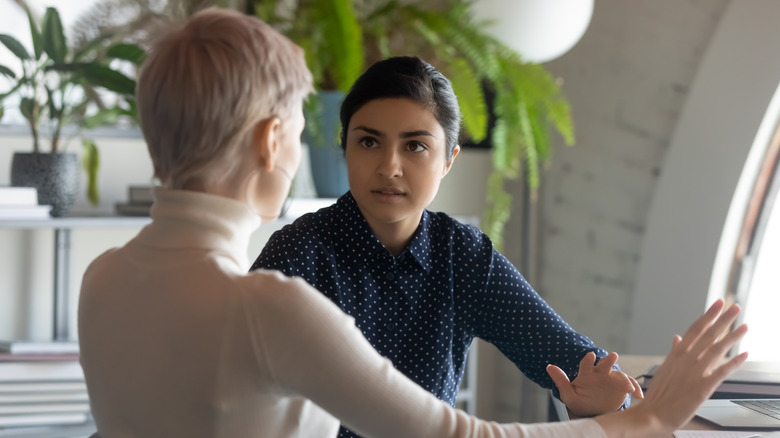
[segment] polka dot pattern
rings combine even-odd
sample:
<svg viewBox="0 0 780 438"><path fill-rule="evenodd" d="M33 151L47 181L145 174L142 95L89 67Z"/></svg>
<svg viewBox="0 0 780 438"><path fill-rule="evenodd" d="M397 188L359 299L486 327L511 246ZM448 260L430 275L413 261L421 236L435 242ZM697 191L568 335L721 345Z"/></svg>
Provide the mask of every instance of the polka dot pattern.
<svg viewBox="0 0 780 438"><path fill-rule="evenodd" d="M333 205L302 217L273 235L251 268L278 269L289 276L300 276L324 294L355 319L356 324L379 353L391 360L395 367L427 390L453 406L464 372L468 349L475 336L495 345L529 378L546 388L554 387L544 368L550 363L560 366L572 379L576 377L579 361L590 350L602 358L607 352L596 347L590 339L574 331L533 289L513 265L493 247L490 239L475 227L463 224L443 213L425 212L408 248L399 257L393 257L376 238L360 212L351 194L347 193ZM339 437L357 436L343 427Z"/></svg>

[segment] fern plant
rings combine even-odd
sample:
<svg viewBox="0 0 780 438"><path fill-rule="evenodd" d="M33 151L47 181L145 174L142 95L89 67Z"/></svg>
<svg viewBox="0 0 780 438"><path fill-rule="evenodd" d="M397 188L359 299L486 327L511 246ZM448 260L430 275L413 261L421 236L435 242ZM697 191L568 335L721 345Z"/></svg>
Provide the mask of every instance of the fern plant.
<svg viewBox="0 0 780 438"><path fill-rule="evenodd" d="M504 227L510 216L513 197L505 188L506 182L524 176L532 190L536 190L540 184L539 167L550 158L550 128L557 130L568 145L573 144L574 138L569 105L555 79L542 65L523 61L519 54L485 32L488 23L475 20L471 12L473 0L448 0L438 7L428 6L424 3L409 3L392 0L374 2L373 9L365 15L363 29L366 34L368 64L389 56L415 54L429 61L450 79L461 106L464 133L477 144L489 136L491 148L493 171L489 178L486 195L487 207L480 226L494 241L497 248L502 247ZM496 121L491 128L488 123L490 113ZM489 103L487 93L493 96Z"/></svg>

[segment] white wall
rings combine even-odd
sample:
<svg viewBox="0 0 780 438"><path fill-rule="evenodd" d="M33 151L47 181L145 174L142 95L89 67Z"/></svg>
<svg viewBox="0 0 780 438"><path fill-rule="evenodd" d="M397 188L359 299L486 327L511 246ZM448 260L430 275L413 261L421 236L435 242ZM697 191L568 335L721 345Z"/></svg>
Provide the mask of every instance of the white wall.
<svg viewBox="0 0 780 438"><path fill-rule="evenodd" d="M780 101L776 95L780 74L780 57L776 56L776 41L780 40L776 17L780 16L780 2L769 0L756 0L748 2L734 1L729 5L704 57L671 142L647 222L647 226L629 331L630 352L666 353L674 333L682 333L689 323L703 311L705 304L723 296L741 220L759 160L777 126ZM732 205L729 227L724 228ZM734 196L741 178L739 197ZM746 166L751 170L741 179Z"/></svg>

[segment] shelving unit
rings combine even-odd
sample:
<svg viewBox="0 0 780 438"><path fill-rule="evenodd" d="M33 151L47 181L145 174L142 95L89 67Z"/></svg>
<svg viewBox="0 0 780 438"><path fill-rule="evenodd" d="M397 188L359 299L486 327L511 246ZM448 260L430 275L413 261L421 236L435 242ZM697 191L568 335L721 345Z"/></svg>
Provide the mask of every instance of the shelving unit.
<svg viewBox="0 0 780 438"><path fill-rule="evenodd" d="M54 233L54 273L53 296L53 328L52 339L59 341L68 340L70 335L69 312L70 280L71 230L75 228L110 228L141 227L151 221L149 217L137 217L105 216L103 217L72 217L41 219L6 219L0 220L0 229L52 229Z"/></svg>
<svg viewBox="0 0 780 438"><path fill-rule="evenodd" d="M71 217L28 220L14 219L0 219L0 229L40 230L51 229L54 234L53 316L53 340L70 340L71 330L69 322L70 309L71 257L72 249L71 234L73 229L104 229L141 228L152 221L149 217L113 216L95 216L84 215ZM457 406L472 415L476 413L477 363L477 346L475 342L470 352L462 385L457 398ZM320 209L333 203L336 199L295 199L287 215L277 220L282 224L291 222L302 214ZM461 222L478 225L478 219L470 217L457 217ZM52 437L59 437L64 435L57 435L57 430L61 433L68 429L55 428L51 429ZM5 433L13 432L0 430L0 437L5 437ZM89 428L90 424L81 426Z"/></svg>

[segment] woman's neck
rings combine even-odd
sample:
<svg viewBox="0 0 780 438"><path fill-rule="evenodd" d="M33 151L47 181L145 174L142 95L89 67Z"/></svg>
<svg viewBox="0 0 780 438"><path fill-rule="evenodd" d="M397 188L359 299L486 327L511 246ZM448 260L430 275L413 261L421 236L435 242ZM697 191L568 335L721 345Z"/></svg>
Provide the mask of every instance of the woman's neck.
<svg viewBox="0 0 780 438"><path fill-rule="evenodd" d="M405 219L401 221L389 223L377 223L369 218L366 219L372 231L380 242L392 256L397 257L407 248L420 222L421 215L415 219Z"/></svg>

